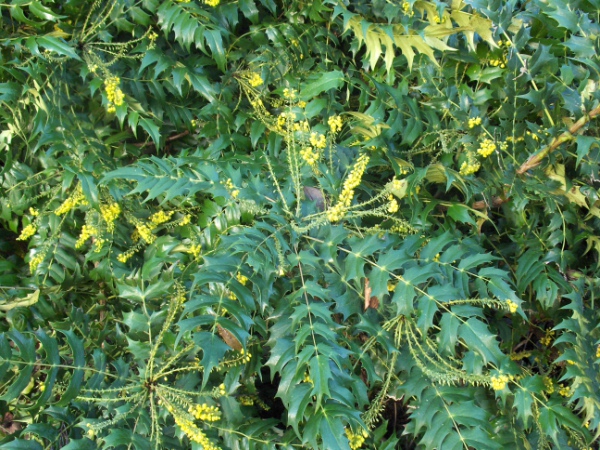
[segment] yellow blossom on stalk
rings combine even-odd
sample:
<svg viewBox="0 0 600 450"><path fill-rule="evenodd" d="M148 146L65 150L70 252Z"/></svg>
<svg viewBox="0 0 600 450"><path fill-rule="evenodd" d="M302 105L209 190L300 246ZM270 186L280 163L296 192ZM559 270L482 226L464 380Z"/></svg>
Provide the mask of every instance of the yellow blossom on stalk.
<svg viewBox="0 0 600 450"><path fill-rule="evenodd" d="M573 393L572 388L563 384L559 384L560 388L558 392L559 394L560 395L564 397L571 397Z"/></svg>
<svg viewBox="0 0 600 450"><path fill-rule="evenodd" d="M34 217L38 216L39 215L39 211L32 207L30 207L29 210L29 214L30 214Z"/></svg>
<svg viewBox="0 0 600 450"><path fill-rule="evenodd" d="M208 6L215 7L219 5L220 4L220 0L204 0L204 3L208 5ZM208 450L207 448L206 450Z"/></svg>
<svg viewBox="0 0 600 450"><path fill-rule="evenodd" d="M481 117L476 117L474 118L470 118L468 121L468 125L471 129L481 124L482 122L482 121Z"/></svg>
<svg viewBox="0 0 600 450"><path fill-rule="evenodd" d="M122 263L125 263L134 255L135 251L131 250L128 251L124 253L122 253L117 256L117 260Z"/></svg>
<svg viewBox="0 0 600 450"><path fill-rule="evenodd" d="M349 441L349 445L352 450L356 450L362 447L365 441L368 436L368 432L364 429L359 433L354 433L351 429L347 428L344 430Z"/></svg>
<svg viewBox="0 0 600 450"><path fill-rule="evenodd" d="M506 386L509 381L510 381L510 377L507 375L497 375L499 376L495 376L491 377L491 383L492 389L497 390L503 390Z"/></svg>
<svg viewBox="0 0 600 450"><path fill-rule="evenodd" d="M363 153L357 160L350 174L345 181L342 192L336 205L330 208L327 212L327 217L330 222L336 222L342 219L346 210L350 205L354 194L354 190L360 183L364 172L368 164L370 157Z"/></svg>
<svg viewBox="0 0 600 450"><path fill-rule="evenodd" d="M190 223L191 221L191 216L190 214L186 214L179 222L179 226L184 226Z"/></svg>
<svg viewBox="0 0 600 450"><path fill-rule="evenodd" d="M30 271L33 274L39 265L39 264L43 262L46 256L46 252L45 251L41 251L32 256L29 263Z"/></svg>
<svg viewBox="0 0 600 450"><path fill-rule="evenodd" d="M198 258L201 252L201 245L199 244L194 244L187 249L187 253L191 254L195 257L193 258Z"/></svg>
<svg viewBox="0 0 600 450"><path fill-rule="evenodd" d="M547 347L552 343L555 334L555 330L549 329L545 331L545 336L540 339L540 343L543 345Z"/></svg>
<svg viewBox="0 0 600 450"><path fill-rule="evenodd" d="M314 132L312 132L309 139L310 144L314 147L318 149L324 149L326 146L326 139L324 135L320 133Z"/></svg>
<svg viewBox="0 0 600 450"><path fill-rule="evenodd" d="M399 210L399 206L397 201L394 196L391 193L388 197L389 202L387 208L389 213L391 214L395 213Z"/></svg>
<svg viewBox="0 0 600 450"><path fill-rule="evenodd" d="M518 305L510 300L506 300L506 303L508 308L510 312L514 314L518 309Z"/></svg>
<svg viewBox="0 0 600 450"><path fill-rule="evenodd" d="M146 225L141 223L137 223L136 225L136 229L141 237L147 244L151 244L155 241L156 237L152 233L151 228Z"/></svg>
<svg viewBox="0 0 600 450"><path fill-rule="evenodd" d="M290 100L294 100L296 98L297 94L295 90L294 89L284 88L283 93L284 98L286 98Z"/></svg>
<svg viewBox="0 0 600 450"><path fill-rule="evenodd" d="M486 158L492 154L496 149L496 145L493 141L489 139L485 139L480 145L480 146L477 151L483 158Z"/></svg>
<svg viewBox="0 0 600 450"><path fill-rule="evenodd" d="M341 131L342 125L342 120L340 116L330 116L328 120L328 124L330 128L330 130L332 134L336 134L337 132Z"/></svg>
<svg viewBox="0 0 600 450"><path fill-rule="evenodd" d="M550 395L551 394L555 391L554 383L552 379L549 377L544 377L543 379L544 389L546 393Z"/></svg>
<svg viewBox="0 0 600 450"><path fill-rule="evenodd" d="M80 235L78 239L75 244L75 248L81 248L89 238L97 234L98 234L98 230L94 227L86 224L87 225L83 225Z"/></svg>
<svg viewBox="0 0 600 450"><path fill-rule="evenodd" d="M303 120L305 121L298 122L293 124L293 130L295 131L299 131L308 132L310 128L310 126L307 120Z"/></svg>
<svg viewBox="0 0 600 450"><path fill-rule="evenodd" d="M237 198L239 194L239 190L237 189L235 189L235 187L231 179L227 179L225 183L225 187L230 191L231 196L235 199Z"/></svg>
<svg viewBox="0 0 600 450"><path fill-rule="evenodd" d="M305 101L299 101L298 103L298 107L303 108L305 108L307 106L307 102Z"/></svg>
<svg viewBox="0 0 600 450"><path fill-rule="evenodd" d="M59 206L55 212L56 215L62 215L67 213L79 205L86 205L87 203L81 187L81 185L77 185L72 195L68 198Z"/></svg>
<svg viewBox="0 0 600 450"><path fill-rule="evenodd" d="M246 285L249 280L247 277L242 274L238 272L236 275L236 278L239 283L243 285Z"/></svg>
<svg viewBox="0 0 600 450"><path fill-rule="evenodd" d="M121 212L120 204L114 202L110 204L101 205L100 208L101 214L103 218L107 225L107 230L110 232L114 231L115 227L114 222Z"/></svg>
<svg viewBox="0 0 600 450"><path fill-rule="evenodd" d="M465 176L473 174L477 172L480 168L481 164L477 160L472 152L468 152L467 157L467 161L464 161L461 166L459 171L461 175Z"/></svg>
<svg viewBox="0 0 600 450"><path fill-rule="evenodd" d="M221 411L215 406L211 406L205 403L191 406L188 410L189 413L198 420L213 422L220 420L221 416Z"/></svg>
<svg viewBox="0 0 600 450"><path fill-rule="evenodd" d="M596 358L600 358L600 346L599 344L596 350Z"/></svg>
<svg viewBox="0 0 600 450"><path fill-rule="evenodd" d="M219 395L224 396L227 394L226 389L226 387L224 383L221 383L218 388L219 390Z"/></svg>
<svg viewBox="0 0 600 450"><path fill-rule="evenodd" d="M108 101L107 112L112 113L116 112L116 107L123 105L124 95L122 91L119 86L120 81L120 77L110 77L105 80L104 84L106 96Z"/></svg>
<svg viewBox="0 0 600 450"><path fill-rule="evenodd" d="M171 217L173 215L173 211L163 212L165 211L159 211L155 213L149 218L149 219L153 226L154 229L156 226L168 221Z"/></svg>
<svg viewBox="0 0 600 450"><path fill-rule="evenodd" d="M300 155L301 157L309 166L314 167L318 161L320 156L318 151L314 151L312 147L308 146L300 150Z"/></svg>
<svg viewBox="0 0 600 450"><path fill-rule="evenodd" d="M37 227L33 223L28 225L23 229L21 233L17 239L23 241L28 239L36 233Z"/></svg>
<svg viewBox="0 0 600 450"><path fill-rule="evenodd" d="M252 73L252 74L249 78L249 84L253 87L257 87L262 85L263 84L263 80L260 75L256 73Z"/></svg>
<svg viewBox="0 0 600 450"><path fill-rule="evenodd" d="M191 441L200 444L204 450L219 450L219 447L210 441L204 432L194 424L192 420L177 412L174 407L167 407L167 409L172 415L176 424Z"/></svg>

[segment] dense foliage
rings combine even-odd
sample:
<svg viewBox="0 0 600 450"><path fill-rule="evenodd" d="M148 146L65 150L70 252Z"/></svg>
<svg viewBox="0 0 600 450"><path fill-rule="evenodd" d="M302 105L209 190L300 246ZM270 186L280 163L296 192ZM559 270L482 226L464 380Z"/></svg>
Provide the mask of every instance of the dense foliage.
<svg viewBox="0 0 600 450"><path fill-rule="evenodd" d="M218 449L316 448L323 449L596 448L600 431L600 274L600 128L599 0L529 0L304 1L244 0L8 0L0 6L0 146L1 158L0 267L0 444L3 449L183 448Z"/></svg>

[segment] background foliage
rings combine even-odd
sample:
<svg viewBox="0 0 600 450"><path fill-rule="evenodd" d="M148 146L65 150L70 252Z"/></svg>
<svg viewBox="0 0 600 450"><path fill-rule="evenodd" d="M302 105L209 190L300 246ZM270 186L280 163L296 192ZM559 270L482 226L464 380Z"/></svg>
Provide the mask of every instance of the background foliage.
<svg viewBox="0 0 600 450"><path fill-rule="evenodd" d="M315 1L11 0L0 5L0 114L1 190L0 402L2 449L181 448L227 449L300 448L346 449L369 448L596 448L600 430L600 318L598 314L600 233L599 46L598 1Z"/></svg>

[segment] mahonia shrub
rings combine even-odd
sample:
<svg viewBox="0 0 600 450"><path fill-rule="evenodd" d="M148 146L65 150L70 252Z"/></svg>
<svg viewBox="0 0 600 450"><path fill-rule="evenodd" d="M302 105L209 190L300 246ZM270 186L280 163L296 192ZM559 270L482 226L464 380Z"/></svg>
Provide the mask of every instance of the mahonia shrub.
<svg viewBox="0 0 600 450"><path fill-rule="evenodd" d="M600 318L598 314L600 234L598 1L502 2L496 0L375 2L344 0L274 2L270 0L67 0L60 3L12 0L0 10L1 229L0 336L0 442L2 448L337 449L597 448L600 434Z"/></svg>

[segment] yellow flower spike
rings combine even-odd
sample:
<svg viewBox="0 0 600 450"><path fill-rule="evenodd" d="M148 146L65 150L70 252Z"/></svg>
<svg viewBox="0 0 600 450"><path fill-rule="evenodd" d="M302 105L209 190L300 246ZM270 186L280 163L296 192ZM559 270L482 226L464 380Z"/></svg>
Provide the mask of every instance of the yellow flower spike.
<svg viewBox="0 0 600 450"><path fill-rule="evenodd" d="M141 237L147 244L151 244L155 241L156 237L157 236L153 235L151 229L147 225L143 224L139 223L141 224L136 224L136 229Z"/></svg>
<svg viewBox="0 0 600 450"><path fill-rule="evenodd" d="M249 84L253 87L258 87L262 85L264 81L263 80L260 75L256 73L252 73L252 74L249 78Z"/></svg>
<svg viewBox="0 0 600 450"><path fill-rule="evenodd" d="M391 193L388 198L389 202L387 208L389 213L391 214L396 213L399 209L399 205L397 201L394 196Z"/></svg>
<svg viewBox="0 0 600 450"><path fill-rule="evenodd" d="M214 7L218 6L220 4L220 0L204 0L204 3L209 6Z"/></svg>
<svg viewBox="0 0 600 450"><path fill-rule="evenodd" d="M337 132L341 131L342 125L342 118L339 116L330 116L328 120L328 124L330 128L331 133L334 134L339 133Z"/></svg>
<svg viewBox="0 0 600 450"><path fill-rule="evenodd" d="M236 275L236 277L237 281L241 283L242 285L246 285L249 280L247 277L242 274L238 272Z"/></svg>
<svg viewBox="0 0 600 450"><path fill-rule="evenodd" d="M46 251L42 251L37 253L30 259L29 265L31 274L32 273L34 273L37 268L44 260L46 256Z"/></svg>
<svg viewBox="0 0 600 450"><path fill-rule="evenodd" d="M17 239L23 241L28 239L34 235L37 230L37 228L34 224L30 224L23 228L23 229L21 233Z"/></svg>
<svg viewBox="0 0 600 450"><path fill-rule="evenodd" d="M499 375L497 376L492 376L490 380L492 389L497 391L502 390L506 387L507 384L510 380L509 376L505 375Z"/></svg>
<svg viewBox="0 0 600 450"><path fill-rule="evenodd" d="M325 136L323 134L315 132L312 132L309 139L310 144L314 147L318 149L322 149L326 148L327 145Z"/></svg>
<svg viewBox="0 0 600 450"><path fill-rule="evenodd" d="M474 118L470 118L468 121L468 127L471 129L477 126L481 125L482 121L481 117L476 117Z"/></svg>
<svg viewBox="0 0 600 450"><path fill-rule="evenodd" d="M327 217L330 222L336 222L342 219L345 214L346 210L350 205L354 194L354 190L360 183L365 170L369 162L370 158L367 154L362 154L357 160L351 172L344 183L342 193L341 193L337 203L327 211Z"/></svg>
<svg viewBox="0 0 600 450"><path fill-rule="evenodd" d="M506 303L510 313L514 314L518 309L518 305L510 300L506 300Z"/></svg>
<svg viewBox="0 0 600 450"><path fill-rule="evenodd" d="M496 145L493 141L489 139L485 139L485 140L481 142L480 146L476 152L484 158L486 158L492 154L496 149Z"/></svg>
<svg viewBox="0 0 600 450"><path fill-rule="evenodd" d="M173 215L173 211L163 212L165 211L159 211L154 214L149 219L152 224L156 226L168 221L171 217Z"/></svg>

